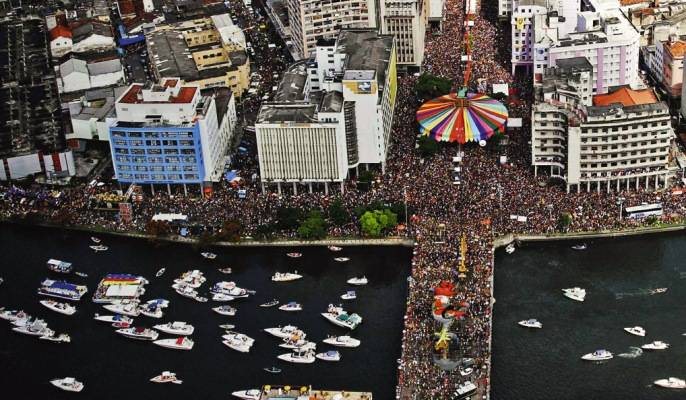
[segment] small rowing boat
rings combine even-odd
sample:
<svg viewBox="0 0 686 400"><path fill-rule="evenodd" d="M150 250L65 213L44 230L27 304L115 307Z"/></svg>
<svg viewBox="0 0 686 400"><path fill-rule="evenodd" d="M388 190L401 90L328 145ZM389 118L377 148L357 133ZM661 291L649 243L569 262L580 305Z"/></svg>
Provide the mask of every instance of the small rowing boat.
<svg viewBox="0 0 686 400"><path fill-rule="evenodd" d="M267 308L275 306L279 304L279 300L275 299L272 299L274 300L261 304L260 303L260 307Z"/></svg>
<svg viewBox="0 0 686 400"><path fill-rule="evenodd" d="M156 277L160 277L165 273L166 269L166 268L162 267L164 268L159 269L156 274Z"/></svg>
<svg viewBox="0 0 686 400"><path fill-rule="evenodd" d="M282 370L273 366L270 368L263 368L264 371L274 374L277 374L281 372Z"/></svg>
<svg viewBox="0 0 686 400"><path fill-rule="evenodd" d="M294 258L298 258L302 257L302 253L294 252L293 252L285 254L289 257Z"/></svg>

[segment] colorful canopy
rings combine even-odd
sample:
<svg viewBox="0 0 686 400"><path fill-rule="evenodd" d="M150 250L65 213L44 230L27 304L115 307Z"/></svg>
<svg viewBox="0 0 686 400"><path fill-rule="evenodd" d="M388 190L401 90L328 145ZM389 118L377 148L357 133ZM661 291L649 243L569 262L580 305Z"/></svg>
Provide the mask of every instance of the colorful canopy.
<svg viewBox="0 0 686 400"><path fill-rule="evenodd" d="M431 137L438 141L457 142L461 144L468 142L477 142L488 139L496 132L504 132L508 114L506 107L498 101L482 94L468 93L466 98L460 97L455 93L452 93L433 99L425 103L418 109L416 116L419 126L420 133Z"/></svg>

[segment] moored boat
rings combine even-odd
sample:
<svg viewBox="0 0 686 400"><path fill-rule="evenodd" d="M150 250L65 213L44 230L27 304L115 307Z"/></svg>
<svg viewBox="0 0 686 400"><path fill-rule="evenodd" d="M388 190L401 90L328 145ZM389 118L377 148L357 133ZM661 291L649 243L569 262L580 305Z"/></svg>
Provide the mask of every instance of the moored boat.
<svg viewBox="0 0 686 400"><path fill-rule="evenodd" d="M132 301L130 302L124 302L117 304L107 304L103 306L103 308L114 313L134 317L139 316L141 311L137 301Z"/></svg>
<svg viewBox="0 0 686 400"><path fill-rule="evenodd" d="M66 274L71 272L73 267L72 268L72 263L67 262L55 259L49 259L47 262L47 268L53 272L64 273Z"/></svg>
<svg viewBox="0 0 686 400"><path fill-rule="evenodd" d="M153 341L153 344L166 348L178 350L191 350L194 345L194 341L184 336L176 338L172 339L165 339L157 340Z"/></svg>
<svg viewBox="0 0 686 400"><path fill-rule="evenodd" d="M347 280L347 283L351 285L359 286L366 285L368 282L368 280L365 275L361 277L354 277Z"/></svg>
<svg viewBox="0 0 686 400"><path fill-rule="evenodd" d="M90 245L92 246L88 246L97 253L98 252L103 251L107 251L108 249L108 247L103 245Z"/></svg>
<svg viewBox="0 0 686 400"><path fill-rule="evenodd" d="M346 262L350 260L350 258L346 257L338 257L334 258L334 261L339 262Z"/></svg>
<svg viewBox="0 0 686 400"><path fill-rule="evenodd" d="M52 300L40 300L40 304L53 311L66 315L73 315L77 311L76 307L71 305L67 303L62 303Z"/></svg>
<svg viewBox="0 0 686 400"><path fill-rule="evenodd" d="M356 328L362 321L362 317L355 313L349 314L341 307L337 307L331 304L330 303L327 312L320 314L325 318L334 324L338 326L344 327L352 330Z"/></svg>
<svg viewBox="0 0 686 400"><path fill-rule="evenodd" d="M356 299L356 292L354 291L348 291L339 297L344 300L352 300Z"/></svg>
<svg viewBox="0 0 686 400"><path fill-rule="evenodd" d="M295 351L295 352L278 355L277 358L287 362L296 363L303 363L307 364L314 363L316 359L314 353L314 351L310 350L304 351Z"/></svg>
<svg viewBox="0 0 686 400"><path fill-rule="evenodd" d="M24 334L34 336L54 336L54 331L48 328L48 326L46 322L40 319L37 319L33 321L27 321L25 324L12 328L13 331Z"/></svg>
<svg viewBox="0 0 686 400"><path fill-rule="evenodd" d="M568 298L576 301L583 302L585 299L586 294L586 290L582 288L576 287L572 288L562 289L564 296Z"/></svg>
<svg viewBox="0 0 686 400"><path fill-rule="evenodd" d="M3 319L12 322L16 321L18 319L23 319L28 317L29 315L25 312L22 310L16 311L18 310L3 310L0 314L0 319Z"/></svg>
<svg viewBox="0 0 686 400"><path fill-rule="evenodd" d="M83 278L87 278L88 276L89 275L83 272L77 271L76 270L75 275L76 275Z"/></svg>
<svg viewBox="0 0 686 400"><path fill-rule="evenodd" d="M514 243L511 243L506 246L505 250L507 254L511 254L515 252L515 247Z"/></svg>
<svg viewBox="0 0 686 400"><path fill-rule="evenodd" d="M669 289L667 288L655 288L657 289L652 289L649 291L650 295L660 294L664 293Z"/></svg>
<svg viewBox="0 0 686 400"><path fill-rule="evenodd" d="M264 371L274 374L277 374L281 372L282 370L273 366L269 368L263 368Z"/></svg>
<svg viewBox="0 0 686 400"><path fill-rule="evenodd" d="M229 331L224 335L222 336L223 342L226 346L234 350L245 353L249 352L251 348L254 343L254 339L244 334Z"/></svg>
<svg viewBox="0 0 686 400"><path fill-rule="evenodd" d="M647 344L641 346L642 349L649 350L665 350L671 346L667 343L660 341L654 341L654 342Z"/></svg>
<svg viewBox="0 0 686 400"><path fill-rule="evenodd" d="M167 383L182 384L183 381L178 379L175 373L168 371L163 371L161 374L154 377L150 379L151 382L158 383Z"/></svg>
<svg viewBox="0 0 686 400"><path fill-rule="evenodd" d="M316 354L315 357L324 361L340 361L341 356L339 352L335 350L330 350L325 352Z"/></svg>
<svg viewBox="0 0 686 400"><path fill-rule="evenodd" d="M153 326L153 328L160 331L168 334L177 335L181 335L188 336L193 334L194 330L194 326L182 321L175 321L164 324L160 324Z"/></svg>
<svg viewBox="0 0 686 400"><path fill-rule="evenodd" d="M259 400L262 393L263 392L259 389L250 389L246 390L236 391L232 392L232 396L239 398L243 400Z"/></svg>
<svg viewBox="0 0 686 400"><path fill-rule="evenodd" d="M328 246L328 248L330 251L337 252L342 250L342 248L337 246Z"/></svg>
<svg viewBox="0 0 686 400"><path fill-rule="evenodd" d="M96 237L92 237L90 238L93 243L98 244L102 241L98 238Z"/></svg>
<svg viewBox="0 0 686 400"><path fill-rule="evenodd" d="M212 310L221 315L232 316L236 314L237 309L228 305L221 305L223 306L213 307Z"/></svg>
<svg viewBox="0 0 686 400"><path fill-rule="evenodd" d="M528 328L538 328L538 329L542 328L542 323L535 319L530 319L526 320L518 321L518 325Z"/></svg>
<svg viewBox="0 0 686 400"><path fill-rule="evenodd" d="M295 326L289 325L285 325L287 326L272 328L267 328L263 330L270 334L279 338L287 338L294 334L298 332L303 332Z"/></svg>
<svg viewBox="0 0 686 400"><path fill-rule="evenodd" d="M166 268L162 267L164 268L162 268L157 271L155 276L157 277L161 277L166 271Z"/></svg>
<svg viewBox="0 0 686 400"><path fill-rule="evenodd" d="M279 310L285 311L289 312L302 311L302 305L296 302L287 302L289 303L283 305L279 307Z"/></svg>
<svg viewBox="0 0 686 400"><path fill-rule="evenodd" d="M338 347L355 348L361 345L361 341L359 340L346 335L342 336L330 336L323 340L324 343Z"/></svg>
<svg viewBox="0 0 686 400"><path fill-rule="evenodd" d="M114 324L118 324L117 327L126 328L130 326L134 321L132 317L116 314L118 315L100 315L96 313L94 316L95 320L109 323Z"/></svg>
<svg viewBox="0 0 686 400"><path fill-rule="evenodd" d="M582 243L580 244L579 244L571 246L572 249L575 250L579 251L582 250L586 250L587 248L587 247L586 243Z"/></svg>
<svg viewBox="0 0 686 400"><path fill-rule="evenodd" d="M38 290L38 294L41 295L76 301L80 300L83 295L87 293L88 290L86 286L73 284L62 281L57 281L49 279L45 279L41 284L41 286Z"/></svg>
<svg viewBox="0 0 686 400"><path fill-rule="evenodd" d="M260 304L260 307L267 308L275 306L279 304L279 300L275 299L265 303Z"/></svg>
<svg viewBox="0 0 686 400"><path fill-rule="evenodd" d="M71 341L70 335L63 333L59 335L55 336L54 333L52 335L46 336L48 335L40 336L39 339L59 343L70 343Z"/></svg>
<svg viewBox="0 0 686 400"><path fill-rule="evenodd" d="M201 254L204 258L214 260L212 259L216 259L217 255L213 253L209 252L202 252Z"/></svg>
<svg viewBox="0 0 686 400"><path fill-rule="evenodd" d="M287 282L297 280L302 278L303 276L297 273L297 271L292 272L294 273L288 272L284 273L276 272L271 278L272 281L277 282Z"/></svg>
<svg viewBox="0 0 686 400"><path fill-rule="evenodd" d="M232 272L232 268L228 267L224 267L226 268L222 268L218 269L219 272L223 274L231 274Z"/></svg>
<svg viewBox="0 0 686 400"><path fill-rule="evenodd" d="M636 327L628 327L624 328L625 331L630 334L638 336L644 337L646 333L644 328L643 328L639 326L634 326Z"/></svg>
<svg viewBox="0 0 686 400"><path fill-rule="evenodd" d="M580 358L587 361L601 361L608 360L613 358L613 354L610 352L604 349L600 349L591 353L587 353Z"/></svg>
<svg viewBox="0 0 686 400"><path fill-rule="evenodd" d="M228 330L235 329L235 325L231 324L221 324L220 323L219 328L226 330Z"/></svg>
<svg viewBox="0 0 686 400"><path fill-rule="evenodd" d="M156 305L152 304L145 304L147 305L140 306L139 309L141 315L147 316L153 318L158 318L156 319L162 318L164 314L160 307Z"/></svg>
<svg viewBox="0 0 686 400"><path fill-rule="evenodd" d="M72 392L80 392L84 389L84 384L78 381L72 377L66 377L64 378L57 378L49 381L52 385L62 390Z"/></svg>
<svg viewBox="0 0 686 400"><path fill-rule="evenodd" d="M159 334L157 331L151 329L139 327L129 327L131 328L119 329L115 331L122 335L133 339L154 341L158 338Z"/></svg>
<svg viewBox="0 0 686 400"><path fill-rule="evenodd" d="M292 253L287 253L286 255L291 258L298 258L302 257L302 253L294 252L290 252Z"/></svg>
<svg viewBox="0 0 686 400"><path fill-rule="evenodd" d="M686 382L685 380L673 377L670 377L666 379L661 379L654 381L654 384L661 387L673 389L686 389Z"/></svg>

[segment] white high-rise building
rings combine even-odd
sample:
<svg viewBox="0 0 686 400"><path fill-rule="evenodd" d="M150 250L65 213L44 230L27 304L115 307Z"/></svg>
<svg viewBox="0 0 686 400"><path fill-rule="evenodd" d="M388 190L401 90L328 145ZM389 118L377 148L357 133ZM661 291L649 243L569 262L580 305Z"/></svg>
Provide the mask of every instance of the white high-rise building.
<svg viewBox="0 0 686 400"><path fill-rule="evenodd" d="M397 56L397 61L399 65L415 66L420 67L423 60L424 52L424 41L427 21L429 12L428 8L429 0L379 0L380 10L381 33L395 36Z"/></svg>

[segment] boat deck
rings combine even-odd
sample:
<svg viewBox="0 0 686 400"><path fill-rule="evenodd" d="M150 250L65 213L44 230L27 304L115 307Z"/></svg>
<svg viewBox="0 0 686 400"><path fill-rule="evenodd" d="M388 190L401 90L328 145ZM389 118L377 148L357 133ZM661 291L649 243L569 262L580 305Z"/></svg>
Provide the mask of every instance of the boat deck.
<svg viewBox="0 0 686 400"><path fill-rule="evenodd" d="M326 390L316 390L305 387L273 386L265 385L259 400L344 400L373 400L372 392L356 392L348 391Z"/></svg>

